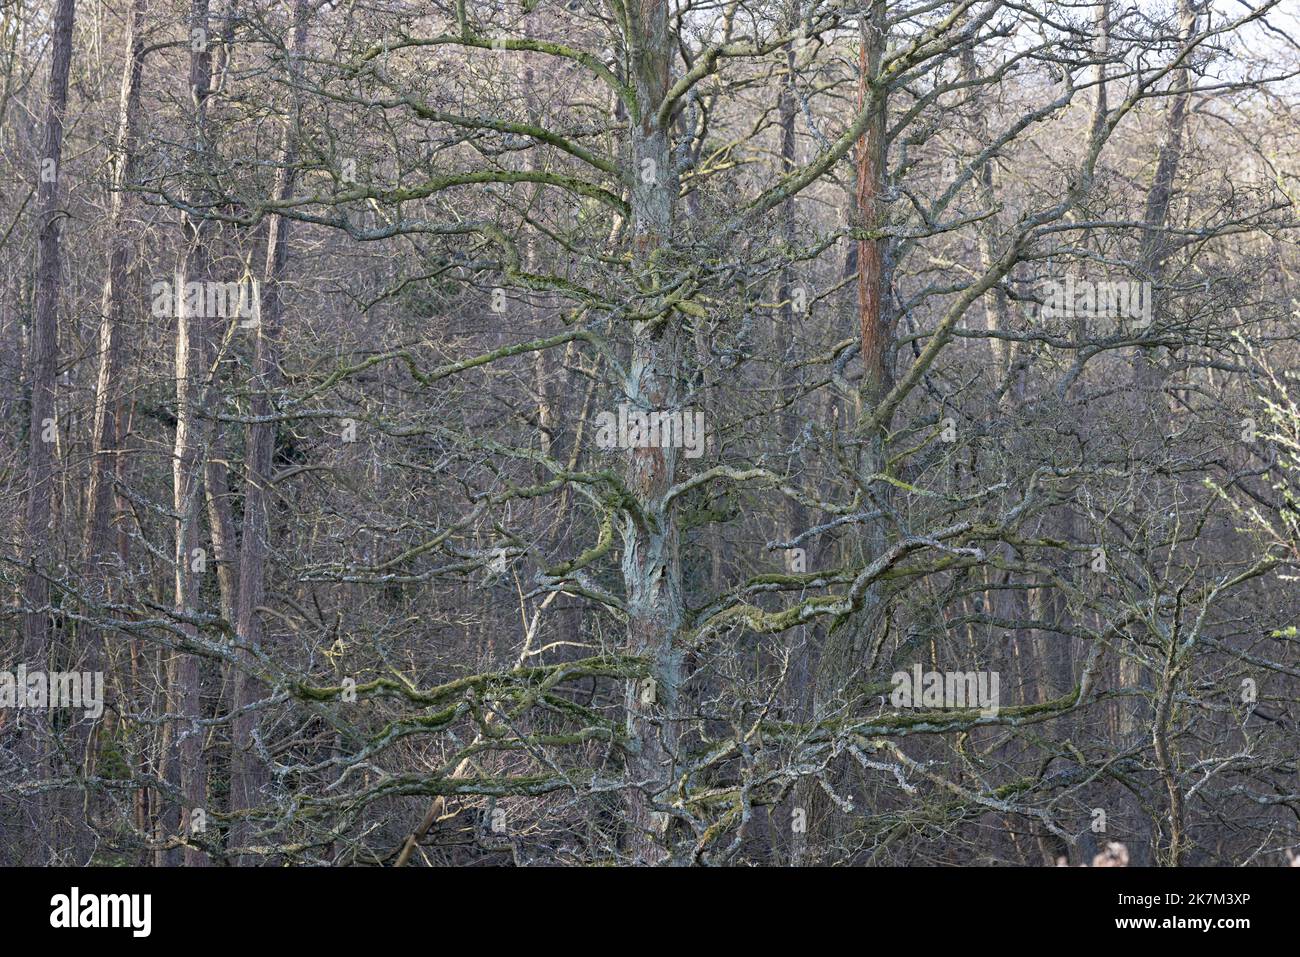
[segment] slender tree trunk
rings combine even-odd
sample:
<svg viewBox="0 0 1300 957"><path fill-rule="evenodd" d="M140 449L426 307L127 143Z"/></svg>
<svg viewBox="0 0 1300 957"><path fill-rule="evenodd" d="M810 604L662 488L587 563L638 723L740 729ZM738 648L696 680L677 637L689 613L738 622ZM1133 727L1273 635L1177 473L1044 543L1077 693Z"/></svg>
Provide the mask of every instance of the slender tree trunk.
<svg viewBox="0 0 1300 957"><path fill-rule="evenodd" d="M125 214L129 197L126 187L134 180L145 47L141 24L147 0L133 0L127 24L127 57L121 84L108 226L110 243L108 271L103 288L99 332L99 363L95 395L91 463L87 497L88 511L85 536L86 576L91 595L109 600L119 552L112 527L116 504L114 485L120 449L121 373L123 358L123 323L128 302L128 279L133 257L132 241L125 231ZM104 636L93 625L82 630L92 654L97 655Z"/></svg>
<svg viewBox="0 0 1300 957"><path fill-rule="evenodd" d="M1152 326L1159 329L1165 312L1165 298L1161 290L1167 274L1168 241L1165 234L1182 154L1191 85L1189 69L1181 65L1171 76L1171 95L1166 109L1153 180L1147 192L1143 216L1144 230L1139 252L1141 279L1151 282L1150 305ZM1148 734L1153 738L1157 757L1170 799L1167 818L1150 822L1148 842L1156 864L1179 866L1182 854L1182 796L1177 786L1166 736L1172 688L1156 688L1149 670L1127 655L1119 661L1119 679L1122 687L1145 689L1160 700L1154 711L1148 699L1128 698L1121 712L1120 732L1124 738ZM1153 349L1141 348L1134 357L1133 376L1136 418L1140 425L1134 451L1146 470L1154 468L1166 454L1165 441L1171 416L1164 392L1166 372ZM1178 0L1179 45L1187 46L1197 30L1197 12L1191 0ZM1168 824L1169 842L1167 849L1155 846L1164 824ZM1148 848L1139 848L1137 863L1144 863Z"/></svg>
<svg viewBox="0 0 1300 957"><path fill-rule="evenodd" d="M1166 272L1167 241L1164 235L1173 195L1173 186L1182 157L1182 144L1189 98L1189 74L1185 66L1173 71L1171 81L1172 95L1169 99L1158 149L1155 174L1146 196L1143 217L1144 228L1138 258L1142 279L1151 283L1150 309L1154 326L1158 326L1164 311L1164 298L1160 291ZM1139 348L1133 360L1134 413L1141 426L1134 453L1144 462L1152 464L1161 455L1168 424L1168 407L1163 394L1164 372L1153 349ZM1144 702L1128 698L1120 713L1120 734L1126 736L1139 733L1152 713ZM1121 657L1119 664L1119 681L1123 687L1151 688L1151 678L1146 669L1130 657ZM1196 14L1187 0L1179 0L1179 31L1181 44L1189 42L1195 30Z"/></svg>
<svg viewBox="0 0 1300 957"><path fill-rule="evenodd" d="M283 311L282 283L288 257L290 220L273 214L270 218L260 317L256 330L250 404L253 421L248 428L244 505L235 626L246 659L250 650L260 649L265 634L259 610L263 600L271 534L268 505L273 468L276 424L268 419L274 412L272 397L280 386L280 335ZM243 710L255 703L264 691L263 685L241 667L233 675L233 703L236 714L232 727L231 784L230 810L237 815L245 814L264 801L267 771L255 748L256 713ZM280 202L292 196L298 159L295 117L290 116L283 131L273 197ZM294 58L304 47L307 30L307 4L300 0L295 4L295 23L290 52L290 83L298 76ZM235 846L245 846L251 841L252 829L245 818L238 818L231 830L230 843Z"/></svg>
<svg viewBox="0 0 1300 957"><path fill-rule="evenodd" d="M222 616L233 625L237 613L238 546L229 485L229 470L223 442L219 432L214 432L207 446L207 455L204 464L204 486L209 532ZM204 357L204 370L210 370L213 356L209 350ZM210 335L206 340L211 343Z"/></svg>
<svg viewBox="0 0 1300 957"><path fill-rule="evenodd" d="M796 167L796 121L798 113L794 74L797 54L793 44L788 44L785 51L786 75L777 103L782 175L790 175ZM785 264L778 274L776 300L779 304L773 334L773 347L780 350L781 344L801 341L801 326L808 309L808 289L803 285L799 309L795 309L796 283L792 268ZM801 625L792 635L798 646L790 680L792 697L798 702L801 716L806 720L815 713L813 675L816 667L815 652L811 639L814 629ZM783 409L781 420L782 445L789 456L790 472L795 470L794 449L798 446L802 420L796 409L800 386L797 374L783 356L779 361L780 390ZM781 527L782 538L789 542L808 528L807 508L800 502L786 497ZM786 199L779 208L782 241L792 250L796 240L795 205L793 199ZM791 830L791 863L797 866L808 862L808 829L802 826ZM816 803L818 784L806 779L795 788L792 811L806 812L809 806ZM797 8L792 9L786 28L797 27L799 12ZM794 819L790 817L773 819L777 828Z"/></svg>
<svg viewBox="0 0 1300 957"><path fill-rule="evenodd" d="M996 259L994 244L998 229L998 217L991 212L996 204L993 161L989 160L978 165L974 178L981 211L990 215L977 227L977 240L981 268L987 271ZM983 295L986 330L992 333L1007 331L1009 324L1009 304L1006 291L1001 283ZM997 383L1009 371L1011 352L1008 342L995 336L989 340L994 366L993 382ZM971 130L972 146L981 151L992 139L986 110L977 104L972 117ZM973 46L965 46L960 57L963 80L973 84L979 77Z"/></svg>
<svg viewBox="0 0 1300 957"><path fill-rule="evenodd" d="M108 223L110 240L108 269L103 288L98 338L99 362L94 399L91 464L88 483L84 574L86 592L92 603L89 614L93 617L102 605L115 598L114 582L121 568L113 526L117 503L114 482L119 470L121 393L120 379L124 347L122 328L128 303L128 284L133 254L132 241L124 225L129 196L127 187L134 181L145 48L142 20L146 9L145 0L133 0L127 23L127 53L120 90ZM99 671L106 658L104 644L106 635L96 624L87 624L81 629L85 660L90 671ZM93 730L88 727L78 750L86 756L86 775L93 774L95 751Z"/></svg>
<svg viewBox="0 0 1300 957"><path fill-rule="evenodd" d="M52 54L45 113L37 195L38 248L29 368L31 399L24 548L27 569L22 592L25 609L23 658L42 671L50 668L52 653L50 602L51 592L48 580L53 557L51 523L54 482L55 393L58 345L58 315L62 261L60 191L62 149L75 19L75 0L58 0L54 13ZM44 716L34 711L28 717L23 756L31 760L35 778L45 779L52 751L44 737L50 730ZM39 863L57 837L53 801L37 811L41 831L30 843L34 863Z"/></svg>
<svg viewBox="0 0 1300 957"><path fill-rule="evenodd" d="M860 228L867 231L879 229L884 222L887 133L887 103L883 86L877 86L886 44L886 6L883 0L876 0L862 22L859 61L858 109L871 108L871 119L856 150L856 218ZM888 386L888 371L886 366L890 329L884 305L887 292L886 269L887 240L865 237L858 240L856 288L862 362L864 373L861 389L862 412L873 411Z"/></svg>
<svg viewBox="0 0 1300 957"><path fill-rule="evenodd" d="M857 400L858 479L866 488L869 476L881 470L884 453L883 436L889 424L872 434L864 434L861 424L870 417L891 385L888 364L892 330L886 304L889 287L888 240L864 235L856 242L855 304L863 373ZM869 120L855 151L854 221L857 228L869 234L886 224L888 98L880 77L887 40L886 3L875 0L860 22L858 112L869 111ZM823 715L843 694L855 675L865 666L867 654L883 622L879 585L870 586L856 615L828 631L819 660L814 697L814 714ZM819 844L826 846L834 842L839 825L835 810L820 789L808 788L809 825ZM863 528L862 552L868 562L887 548L884 520L871 520ZM836 790L842 786L845 778L837 770L827 780Z"/></svg>
<svg viewBox="0 0 1300 957"><path fill-rule="evenodd" d="M855 151L854 223L858 229L868 233L882 227L884 220L887 143L887 104L883 87L875 87L886 42L884 2L875 2L861 24L859 64L858 110L870 110L870 120ZM858 238L851 262L855 271L855 311L863 371L857 399L857 432L889 388L890 373L886 363L892 332L884 301L889 288L886 239ZM860 663L878 594L874 587L866 596L856 626L836 628L827 636L817 679L819 709L841 691L856 665ZM860 480L876 472L883 458L882 428L878 433L856 435L861 447L858 463ZM884 525L873 521L864 527L864 550L870 557L884 549Z"/></svg>
<svg viewBox="0 0 1300 957"><path fill-rule="evenodd" d="M210 333L202 308L192 315L183 283L204 280L211 273L203 219L186 213L181 221L187 244L176 280L182 287L175 339L177 419L173 459L173 506L176 517L174 602L187 637L198 638L197 626L183 621L197 614L202 573L207 569L207 557L201 550L201 527L203 496L204 422L207 349L202 338ZM173 807L168 801L161 816L164 835L188 833L192 813L201 808L206 814L207 786L202 727L196 723L202 715L201 658L183 652L172 655L169 664L169 711L187 718L173 731L168 780L179 787L182 807ZM208 0L194 0L191 10L191 26L192 36L205 38L190 54L190 88L195 108L194 140L191 163L201 164L207 152L206 104L211 92L211 55L208 43ZM186 866L205 866L208 856L191 847L185 847L183 859Z"/></svg>
<svg viewBox="0 0 1300 957"><path fill-rule="evenodd" d="M220 424L213 419L207 427L209 438L205 445L204 472L204 490L213 561L222 617L233 626L237 614L238 546L229 482L229 464L226 457L225 440ZM238 7L236 0L232 0L226 8L217 64L208 68L210 86L214 89L222 89L226 80L225 74L230 66ZM202 337L204 367L214 384L219 380L220 357L217 351L221 339L217 317L208 316L207 334Z"/></svg>
<svg viewBox="0 0 1300 957"><path fill-rule="evenodd" d="M129 195L125 187L132 181L135 166L145 45L140 22L146 7L145 0L133 0L128 23L128 54L122 80L109 221L110 246L108 271L103 290L99 336L99 364L94 406L93 453L87 496L89 505L86 534L87 575L104 590L116 555L112 526L115 498L113 486L119 448L120 374L123 347L122 323L127 305L127 282L133 255L132 243L124 231L124 217Z"/></svg>

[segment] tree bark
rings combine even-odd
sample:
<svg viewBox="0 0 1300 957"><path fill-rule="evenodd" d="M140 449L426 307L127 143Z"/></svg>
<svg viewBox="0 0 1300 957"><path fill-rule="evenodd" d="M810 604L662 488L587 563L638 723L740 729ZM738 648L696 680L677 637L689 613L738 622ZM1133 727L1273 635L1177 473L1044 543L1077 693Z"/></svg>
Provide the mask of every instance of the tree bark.
<svg viewBox="0 0 1300 957"><path fill-rule="evenodd" d="M31 397L27 478L28 494L24 531L26 573L23 585L23 658L40 670L50 670L52 653L51 592L48 578L54 550L51 523L54 481L55 395L58 347L58 314L62 263L60 191L63 140L75 19L75 0L58 0L54 15L52 53L44 119L36 213L38 228L36 277L29 365ZM28 717L23 756L31 761L38 780L47 776L53 751L45 737L50 728L44 716L34 711ZM57 851L57 827L53 823L52 804L36 811L42 831L29 845L33 863L40 863L48 850Z"/></svg>
<svg viewBox="0 0 1300 957"><path fill-rule="evenodd" d="M627 692L629 746L629 854L636 864L659 864L667 858L669 816L654 806L672 779L677 735L677 712L682 663L673 641L683 615L678 539L673 503L664 501L678 463L676 448L633 448L626 451L624 475L643 518L624 518L622 571L626 594L629 650L650 662L653 685L632 682ZM666 0L633 0L628 6L629 49L638 116L631 121L632 191L632 255L637 278L649 288L661 266L655 253L671 242L678 187L669 146L667 124L659 122L658 110L669 89L672 41ZM675 319L670 313L658 321L636 322L632 334L632 353L622 401L646 411L676 409L679 401L680 338Z"/></svg>
<svg viewBox="0 0 1300 957"><path fill-rule="evenodd" d="M173 506L175 514L175 557L174 604L187 638L198 638L198 627L186 620L195 617L199 606L200 575L206 567L206 557L200 552L205 438L204 414L207 370L204 358L207 353L203 339L210 332L202 308L197 316L188 311L183 283L204 280L210 272L205 223L201 217L187 213L181 218L186 244L176 281L183 285L176 325L175 354L177 417L173 458ZM201 658L182 652L172 654L169 663L169 711L186 719L173 731L167 778L179 788L182 804L179 808L166 801L160 817L164 836L188 833L190 815L197 809L206 809L207 782L202 727L196 723L202 715ZM191 49L189 85L195 109L191 163L198 167L207 151L206 103L211 93L211 55L208 43L208 0L194 0L191 9L191 31L202 31L203 43ZM187 845L182 856L185 866L206 866L207 854ZM200 191L194 182L200 171L191 170L191 193ZM166 863L174 863L174 854L162 851Z"/></svg>
<svg viewBox="0 0 1300 957"><path fill-rule="evenodd" d="M244 505L235 626L244 659L263 644L264 630L259 610L265 593L266 567L271 537L268 504L273 468L276 423L268 420L274 411L272 397L281 385L279 340L283 311L282 283L288 257L290 220L274 214L270 218L260 316L256 331L250 407L253 420L248 429ZM233 815L245 815L264 800L268 772L255 749L254 733L258 725L255 712L245 711L263 694L264 686L244 668L237 668L233 676L233 707L230 808ZM280 202L292 196L298 159L296 117L288 118L282 136L273 198ZM290 83L297 72L295 59L305 45L307 29L307 4L300 0L295 5L295 24L289 52ZM253 832L246 817L238 817L229 835L232 846L248 845Z"/></svg>
<svg viewBox="0 0 1300 957"><path fill-rule="evenodd" d="M127 23L127 57L122 76L108 224L110 239L108 271L103 287L98 338L99 361L95 392L91 463L87 494L88 510L85 538L87 588L92 596L108 600L112 593L111 582L118 565L118 551L112 527L116 506L114 487L120 449L121 375L124 348L122 328L128 301L128 279L133 259L133 245L125 230L125 215L129 201L128 185L134 180L137 154L141 91L146 46L141 25L146 6L145 0L133 0ZM94 625L84 629L88 646L96 654L104 636Z"/></svg>
<svg viewBox="0 0 1300 957"><path fill-rule="evenodd" d="M1170 97L1164 118L1154 177L1146 195L1139 258L1141 278L1151 283L1150 303L1152 327L1158 330L1167 304L1161 290L1167 271L1168 242L1165 234L1182 154L1192 80L1185 62L1172 72ZM1166 736L1171 688L1155 688L1151 672L1131 656L1119 660L1119 680L1122 687L1144 689L1160 699L1155 709L1145 698L1130 698L1120 714L1120 731L1122 738L1151 735L1170 801L1167 820L1151 820L1148 834L1149 848L1157 864L1179 866L1182 854L1182 796L1175 779ZM1135 450L1146 469L1154 468L1164 458L1171 413L1164 392L1166 372L1153 349L1139 348L1134 358L1133 379L1139 435ZM1197 30L1197 11L1190 0L1178 0L1177 15L1180 46L1187 47ZM1169 825L1169 845L1165 848L1157 847L1163 823ZM1145 863L1146 847L1137 849L1139 863Z"/></svg>

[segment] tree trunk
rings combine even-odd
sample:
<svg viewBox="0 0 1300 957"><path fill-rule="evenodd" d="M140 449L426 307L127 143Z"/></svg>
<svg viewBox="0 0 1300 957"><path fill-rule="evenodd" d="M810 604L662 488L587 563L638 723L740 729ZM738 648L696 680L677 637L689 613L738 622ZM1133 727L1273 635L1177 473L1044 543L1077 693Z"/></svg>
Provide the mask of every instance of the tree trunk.
<svg viewBox="0 0 1300 957"><path fill-rule="evenodd" d="M206 556L200 551L203 495L204 421L207 368L203 359L207 353L203 339L210 332L201 308L196 316L187 308L184 282L205 280L210 272L204 220L187 213L181 219L187 243L176 281L181 284L175 341L177 418L173 460L173 506L176 517L174 602L177 613L183 616L182 628L188 637L197 638L197 627L183 620L198 613L200 575L207 569ZM183 652L172 655L169 664L169 711L189 719L173 730L167 779L179 787L183 807L166 805L160 817L164 835L188 833L190 816L197 808L206 811L206 772L202 729L196 722L202 715L201 658ZM206 103L211 91L211 56L208 46L208 0L193 0L190 29L205 40L190 52L190 88L195 108L192 163L201 163L206 151ZM205 866L208 856L187 845L183 857L186 866ZM175 856L165 854L170 864Z"/></svg>
<svg viewBox="0 0 1300 957"><path fill-rule="evenodd" d="M250 384L252 421L248 430L244 505L235 624L239 642L247 649L260 649L264 634L259 610L265 591L266 565L270 549L268 498L272 478L276 424L268 419L274 412L272 397L281 384L279 339L283 310L282 282L287 261L290 220L273 214L269 221L266 267L254 352L253 380ZM255 750L256 713L243 711L260 698L264 687L242 667L233 674L233 704L236 715L232 726L230 811L236 815L247 813L264 801L267 771ZM293 194L297 160L296 120L290 116L283 131L273 198L281 202ZM295 24L290 53L290 76L296 75L295 57L305 44L307 29L307 4L300 0L295 4ZM229 842L235 847L249 844L252 829L245 817L233 824Z"/></svg>
<svg viewBox="0 0 1300 957"><path fill-rule="evenodd" d="M629 742L629 853L636 864L655 864L666 860L669 817L653 807L671 780L677 733L676 717L682 662L672 643L683 615L677 531L673 505L663 500L676 472L676 448L633 448L626 451L625 480L645 520L624 518L622 567L628 613L629 651L650 661L653 685L632 683L627 692ZM658 122L658 109L669 88L672 47L667 0L633 0L628 7L629 48L638 115L631 121L633 262L639 279L649 288L660 267L655 252L671 241L678 185L672 166L666 124ZM676 320L670 314L660 323L636 322L623 401L642 410L674 410L679 400L680 343Z"/></svg>
<svg viewBox="0 0 1300 957"><path fill-rule="evenodd" d="M864 488L874 483L869 477L880 470L884 455L884 437L889 423L869 435L862 429L891 385L888 363L892 331L885 301L889 291L888 240L861 234L856 243L855 307L863 372L857 399L858 480ZM888 109L885 86L878 85L887 41L886 3L877 0L861 19L857 112L867 111L870 117L855 150L854 226L867 234L885 225ZM814 698L815 716L824 715L840 698L865 663L866 653L883 621L879 585L871 585L864 594L861 608L846 620L831 626L824 640L817 671ZM819 786L805 787L810 832L823 847L833 842L839 827L835 808ZM867 563L873 560L887 548L884 520L874 519L863 526L861 547ZM833 771L826 782L837 791L845 783L841 772Z"/></svg>
<svg viewBox="0 0 1300 957"><path fill-rule="evenodd" d="M100 324L98 333L99 363L95 391L91 462L87 493L88 510L85 534L85 590L92 603L87 613L92 617L100 613L102 606L117 597L114 583L122 566L112 524L118 503L114 487L120 464L121 374L124 348L122 327L128 305L128 284L133 255L132 239L126 231L125 215L130 195L126 189L135 178L142 81L146 46L142 22L146 7L145 0L134 0L128 15L126 43L127 53L120 90L108 224L110 239L108 269L102 292ZM99 670L105 658L105 632L93 623L82 627L85 656L91 670ZM94 771L94 748L87 728L87 741L80 751L87 756L86 774Z"/></svg>
<svg viewBox="0 0 1300 957"><path fill-rule="evenodd" d="M1160 291L1167 272L1168 241L1163 233L1168 224L1174 185L1183 154L1183 140L1191 88L1190 72L1184 65L1172 72L1170 98L1164 120L1154 177L1146 195L1143 219L1144 229L1139 254L1141 278L1151 283L1150 303L1152 327L1159 330L1165 310L1165 298ZM1148 842L1156 863L1178 867L1182 852L1182 800L1172 773L1167 740L1168 703L1165 696L1173 690L1159 689L1160 706L1155 710L1145 698L1130 698L1121 712L1120 732L1123 739L1149 735L1153 737L1158 763L1164 774L1170 801L1167 819L1150 822ZM1165 371L1153 349L1139 348L1134 358L1133 379L1138 427L1134 453L1150 475L1166 454L1165 441L1170 422L1169 406L1164 394ZM1156 696L1151 672L1131 657L1120 658L1119 679L1122 687L1144 689ZM1197 12L1190 0L1178 0L1178 26L1180 47L1189 44L1197 29ZM1155 846L1166 821L1171 831L1167 851ZM1137 848L1138 864L1144 864L1148 847Z"/></svg>
<svg viewBox="0 0 1300 957"><path fill-rule="evenodd" d="M123 358L122 324L127 306L128 278L133 258L133 245L125 230L125 214L129 197L126 187L134 180L142 82L146 46L141 23L146 7L146 0L133 0L127 26L127 58L122 77L108 225L110 240L108 271L103 288L99 332L99 363L94 402L92 454L87 497L88 509L85 538L87 588L90 595L108 600L112 593L111 582L117 566L118 551L112 527L116 504L113 481L117 473L120 441L121 384L120 380ZM82 630L92 654L97 655L104 635L92 625Z"/></svg>
<svg viewBox="0 0 1300 957"><path fill-rule="evenodd" d="M38 227L36 280L29 365L31 397L24 549L27 569L23 585L23 658L38 670L51 669L52 641L49 580L53 556L51 522L54 481L55 391L58 345L57 319L62 265L60 190L62 150L75 18L75 0L58 0L54 15L52 53L43 134L36 213ZM44 738L50 729L44 716L34 710L28 717L22 757L29 759L37 780L46 778L53 750ZM57 850L57 825L49 804L35 812L45 830L30 841L31 863L42 863L47 850Z"/></svg>

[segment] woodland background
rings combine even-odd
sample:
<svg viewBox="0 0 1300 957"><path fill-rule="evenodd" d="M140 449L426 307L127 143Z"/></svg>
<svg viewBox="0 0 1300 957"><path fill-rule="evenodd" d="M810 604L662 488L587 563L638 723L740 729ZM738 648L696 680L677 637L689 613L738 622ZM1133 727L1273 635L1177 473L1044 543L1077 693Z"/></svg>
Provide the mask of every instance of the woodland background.
<svg viewBox="0 0 1300 957"><path fill-rule="evenodd" d="M0 864L1086 864L1114 841L1139 865L1285 864L1300 847L1299 328L1296 309L1300 5L1291 0L1027 0L524 0L439 2L312 0L4 0L0 24L0 667L104 672L108 702L98 721L68 710L0 712ZM892 708L890 674L912 668L999 673L1000 712ZM594 421L617 407L704 412L706 451L598 448ZM1150 283L1150 324L1041 309L1046 287L1067 281ZM258 283L258 315L157 314L157 283Z"/></svg>

